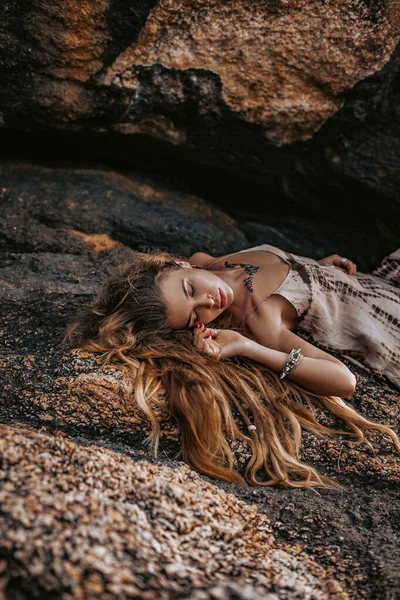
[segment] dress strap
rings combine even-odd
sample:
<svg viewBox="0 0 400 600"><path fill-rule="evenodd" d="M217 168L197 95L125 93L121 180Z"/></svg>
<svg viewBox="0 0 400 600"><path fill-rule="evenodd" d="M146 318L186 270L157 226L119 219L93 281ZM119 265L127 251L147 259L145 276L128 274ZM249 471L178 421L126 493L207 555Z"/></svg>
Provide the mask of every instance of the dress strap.
<svg viewBox="0 0 400 600"><path fill-rule="evenodd" d="M239 325L242 325L244 322L253 311L257 308L275 292L273 292L264 298L250 310L248 314L239 322Z"/></svg>

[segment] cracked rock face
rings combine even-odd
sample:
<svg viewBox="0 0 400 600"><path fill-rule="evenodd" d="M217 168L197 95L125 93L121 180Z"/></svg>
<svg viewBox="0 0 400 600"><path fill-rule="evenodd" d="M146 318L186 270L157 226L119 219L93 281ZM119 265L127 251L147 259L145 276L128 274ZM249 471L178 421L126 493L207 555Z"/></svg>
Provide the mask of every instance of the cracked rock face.
<svg viewBox="0 0 400 600"><path fill-rule="evenodd" d="M362 266L362 249L374 239L373 258L368 267L400 245L399 230L394 226L400 218L398 157L400 136L398 115L399 95L397 83L400 67L400 8L397 0L306 0L272 0L268 2L203 0L196 2L143 0L136 2L77 0L17 2L2 2L0 24L0 153L20 158L40 155L46 160L71 159L140 168L176 175L183 190L214 201L240 220L252 245L258 245L270 234L289 251L301 253L298 222L304 239L310 240L311 252L329 246L327 253L354 251L356 263Z"/></svg>
<svg viewBox="0 0 400 600"><path fill-rule="evenodd" d="M374 451L351 441L304 436L303 458L344 485L343 491L314 492L232 486L202 477L177 460L180 427L160 414L162 436L157 463L145 443L151 427L132 399L132 380L126 372L85 353L67 351L62 343L66 325L98 290L104 278L137 249L160 246L187 256L199 249L217 255L267 242L297 253L318 257L340 251L368 271L399 244L399 50L400 12L397 0L334 0L208 1L31 0L4 1L0 8L0 153L26 156L28 162L4 162L0 168L0 594L8 598L116 598L230 600L393 598L400 586L398 525L400 469L398 456L386 439L374 438ZM365 373L345 361L357 374L358 386L351 405L369 418L389 423L399 432L399 393L385 380ZM243 469L249 458L249 445L233 441L237 468ZM51 164L59 156L63 165Z"/></svg>
<svg viewBox="0 0 400 600"><path fill-rule="evenodd" d="M309 138L343 103L340 93L381 68L388 60L397 40L391 24L389 7L378 14L361 3L348 0L321 2L296 1L263 3L248 1L221 3L215 0L187 1L168 0L157 5L152 11L138 39L115 62L106 72L100 81L131 91L139 100L143 94L142 74L160 65L166 71L155 71L152 78L154 101L171 107L184 103L190 91L198 96L199 109L203 103L210 115L219 116L223 105L247 121L262 126L268 139L281 145ZM220 100L216 101L214 84L208 89L196 71L214 74L220 82ZM192 77L185 79L184 74L190 71Z"/></svg>
<svg viewBox="0 0 400 600"><path fill-rule="evenodd" d="M1 43L9 58L0 64L7 81L3 95L4 122L10 126L15 118L29 126L44 120L58 127L102 117L122 132L143 132L168 139L173 143L185 141L185 134L173 122L188 110L188 103L211 124L224 118L223 113L235 113L240 120L261 126L267 139L276 144L287 144L310 138L343 104L341 93L382 68L394 50L399 33L396 2L376 0L368 4L354 0L330 0L326 2L295 0L263 3L241 0L222 4L216 0L143 2L131 11L107 0L97 2L65 0L61 3L35 2L27 9L21 1L4 5ZM16 104L8 101L18 96L18 70L26 66L29 84ZM122 115L114 104L128 102ZM104 92L109 85L127 93L121 97L119 90Z"/></svg>
<svg viewBox="0 0 400 600"><path fill-rule="evenodd" d="M0 429L1 468L0 473L1 585L7 596L15 592L20 598L47 595L65 598L80 597L165 599L170 598L230 598L231 591L237 599L257 598L261 600L309 598L315 600L345 597L340 586L295 546L275 544L268 519L251 506L201 480L199 476L182 464L174 468L143 461L135 462L114 452L94 446L82 448L63 435L49 436L25 429L21 430L2 425Z"/></svg>

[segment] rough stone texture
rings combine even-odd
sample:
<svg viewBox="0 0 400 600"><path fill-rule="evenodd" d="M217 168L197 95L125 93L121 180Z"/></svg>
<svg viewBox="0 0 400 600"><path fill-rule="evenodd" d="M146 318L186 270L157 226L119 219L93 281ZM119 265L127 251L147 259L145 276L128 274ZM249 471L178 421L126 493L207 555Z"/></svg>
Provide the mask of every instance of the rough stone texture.
<svg viewBox="0 0 400 600"><path fill-rule="evenodd" d="M279 542L293 541L327 569L331 576L347 589L351 597L392 598L400 583L397 566L400 558L398 540L398 515L400 508L398 490L400 475L399 457L394 454L391 444L381 439L374 440L374 451L345 440L318 440L308 434L304 441L303 458L344 484L344 491L315 492L264 488L245 488L214 482L215 486L235 494L249 504L256 503L261 513L271 517L273 530ZM2 384L2 399L0 403L0 420L4 423L12 423L22 427L27 424L49 434L55 432L59 437L62 431L84 445L92 443L118 451L134 461L152 457L144 442L150 427L134 405L129 377L114 367L105 367L92 357L77 352L70 356L51 348L35 355L9 355L1 360L0 377ZM399 393L357 370L358 389L351 403L359 410L373 419L389 422L399 430ZM178 449L179 431L174 423L162 424L162 437L159 455L162 463L170 464ZM234 444L238 468L247 462L250 450L243 444ZM25 533L38 538L42 536L39 525ZM98 485L107 485L110 480L93 475ZM42 567L43 577L47 578L49 564ZM74 529L73 536L80 540L80 529ZM10 444L10 454L15 454L14 443ZM18 436L16 443L19 449L23 444ZM26 567L29 562L26 553L23 563ZM24 577L22 587L31 579ZM203 598L215 598L210 594ZM197 478L192 470L191 477ZM21 453L27 457L27 450Z"/></svg>
<svg viewBox="0 0 400 600"><path fill-rule="evenodd" d="M45 160L46 166L4 162L0 171L0 412L1 430L0 572L6 598L158 597L161 584L167 597L208 599L345 598L395 599L399 588L399 460L386 440L374 439L375 452L345 440L320 440L304 435L303 458L344 484L344 491L310 491L240 487L211 481L173 460L180 446L177 423L163 423L159 463L155 465L144 442L150 427L133 403L131 379L122 371L81 353L67 354L61 343L66 324L97 290L105 275L142 246L164 246L184 254L199 250L220 254L265 241L315 258L334 252L345 253L366 271L399 245L400 46L395 49L400 27L399 3L395 0L228 2L139 1L5 0L0 7L0 154ZM351 403L370 418L391 423L399 432L399 393L389 383L352 366L359 382ZM208 536L201 563L192 571L198 532ZM249 447L235 443L234 448L239 469L247 462ZM201 525L186 533L181 528L197 519ZM215 209L214 202L239 221ZM57 157L62 165L49 165Z"/></svg>
<svg viewBox="0 0 400 600"><path fill-rule="evenodd" d="M187 112L189 98L195 104L197 113L218 121L222 112L232 112L249 123L263 126L267 138L276 143L289 143L310 137L343 103L340 93L381 68L388 61L399 34L396 1L366 3L355 0L260 2L240 0L225 4L212 0L188 3L181 0L139 3L137 9L129 12L121 2L64 0L54 3L34 1L27 6L23 2L4 3L0 43L4 53L1 67L7 78L3 96L5 125L20 125L21 113L32 120L31 125L42 123L58 125L83 121L101 115L102 95L102 86L114 85L129 93L128 104L121 120L125 132L129 132L128 123L144 118L143 125L135 125L132 130L157 135L158 130L175 144L174 126L169 127L168 113ZM20 72L28 67L30 85L17 105L9 101L18 97ZM110 65L111 58L124 42L128 42L127 25L130 29L130 46ZM146 72L151 76L152 88L146 95ZM39 110L37 115L27 115L26 108Z"/></svg>
<svg viewBox="0 0 400 600"><path fill-rule="evenodd" d="M169 196L165 187L151 186L148 179L94 170L81 171L4 164L2 172L4 186L0 201L2 209L0 266L0 422L12 426L28 426L50 436L47 443L53 444L65 434L81 445L95 444L122 453L132 462L153 456L144 442L150 426L135 406L130 375L113 366L104 366L98 358L77 352L68 354L62 344L64 329L79 307L88 302L106 275L133 252L130 245L155 245L163 238L177 250L190 248L206 236L215 236L214 244L231 244L238 234L234 223L195 198ZM311 436L304 436L303 458L343 484L345 490L316 492L231 486L207 480L215 486L235 494L248 504L256 502L260 513L270 517L277 544L293 542L313 558L354 598L392 598L399 585L398 515L400 510L398 490L400 475L399 461L389 441L374 439L375 454L369 448L344 440L318 440ZM358 376L358 389L351 402L358 410L376 420L389 422L399 431L399 393L383 379L367 375L348 363ZM72 575L65 574L61 554L20 554L28 571L23 574L17 547L8 554L21 578L12 583L21 592L32 585L62 586ZM254 569L252 582L234 583L232 577L220 584L206 582L205 574L199 599L268 597L264 589L257 591L259 573ZM176 422L161 422L162 436L159 452L160 462L178 468L172 461L179 451L179 431ZM247 444L233 443L238 468L242 469L250 456ZM176 222L177 215L191 225L188 233L167 226ZM29 539L40 540L44 531L36 525L25 532ZM146 211L145 229L138 232L136 215ZM104 579L90 573L88 585L104 585ZM72 537L81 540L79 527L71 524ZM61 572L49 570L52 563L61 564ZM70 571L86 581L84 570ZM31 576L31 557L39 575ZM10 524L5 529L8 537L16 529ZM321 585L326 576L317 576L315 586ZM111 569L108 583L118 575ZM196 481L206 480L191 472ZM93 476L102 486L106 481ZM10 442L10 453L14 453L14 443ZM162 211L163 219L158 220L158 210ZM334 587L329 597L337 597Z"/></svg>
<svg viewBox="0 0 400 600"><path fill-rule="evenodd" d="M345 0L330 2L309 2L305 0L284 2L257 2L242 0L223 4L216 0L189 2L182 0L168 0L158 4L151 13L138 39L115 62L106 72L102 82L129 90L138 101L131 104L130 111L140 112L144 86L141 81L150 78L153 88L151 111L157 114L158 105L175 111L179 102L185 111L188 95L194 94L200 109L204 103L209 118L219 119L223 105L249 122L263 126L267 139L280 144L307 139L344 103L339 94L382 67L388 60L395 46L396 34L390 23L390 7L395 7L393 2L379 13L364 3ZM202 70L214 76L214 83L208 89L202 81ZM215 102L219 90L221 101Z"/></svg>
<svg viewBox="0 0 400 600"><path fill-rule="evenodd" d="M349 257L357 263L359 270L369 272L396 246L382 247L378 241L367 255L364 248L371 243L372 230L366 228L350 237L346 229L325 219L313 224L305 218L271 217L267 225L245 210L247 202L243 201L240 218L234 219L216 207L214 203L206 202L186 191L181 191L176 180L131 171L124 174L102 167L82 168L78 163L48 164L34 164L25 162L3 161L0 165L0 201L3 217L0 223L0 250L17 253L28 253L29 257L12 257L11 261L22 260L27 268L34 268L29 264L37 253L48 253L39 262L57 261L59 267L70 259L63 255L72 255L76 270L75 283L78 283L81 257L89 251L91 261L101 269L107 269L105 256L114 256L119 263L129 256L129 248L142 249L149 245L172 250L187 256L196 251L203 251L218 255L238 250L262 243L268 243L302 255L318 258L337 252ZM12 269L8 281L13 278Z"/></svg>
<svg viewBox="0 0 400 600"><path fill-rule="evenodd" d="M399 87L400 47L395 50L400 28L400 6L397 0L336 0L251 2L247 0L223 3L210 0L192 3L178 1L158 2L152 0L130 3L121 1L32 0L28 2L2 2L0 25L0 123L2 155L42 154L46 158L79 156L87 161L100 160L175 174L184 190L221 204L241 221L251 244L272 233L292 252L300 245L298 222L313 251L352 252L359 266L367 239L371 247L369 268L400 244L399 219Z"/></svg>
<svg viewBox="0 0 400 600"><path fill-rule="evenodd" d="M257 598L268 600L345 598L342 588L294 544L275 544L269 520L247 504L205 482L185 465L177 465L175 469L164 465L152 465L145 461L134 461L109 450L96 447L82 448L60 433L51 436L24 429L17 429L2 425L0 429L1 436L0 503L0 549L1 587L6 598L102 598L106 600L126 598L154 599L181 598L230 598L229 588L233 584L236 598Z"/></svg>
<svg viewBox="0 0 400 600"><path fill-rule="evenodd" d="M12 252L46 252L75 255L82 255L88 251L95 255L104 251L122 249L123 244L135 249L142 249L149 245L182 253L187 256L197 251L209 251L223 254L244 246L246 239L229 216L198 198L172 190L157 184L146 176L124 176L112 171L95 169L51 168L15 163L4 163L0 168L0 197L3 217L0 227L0 249Z"/></svg>

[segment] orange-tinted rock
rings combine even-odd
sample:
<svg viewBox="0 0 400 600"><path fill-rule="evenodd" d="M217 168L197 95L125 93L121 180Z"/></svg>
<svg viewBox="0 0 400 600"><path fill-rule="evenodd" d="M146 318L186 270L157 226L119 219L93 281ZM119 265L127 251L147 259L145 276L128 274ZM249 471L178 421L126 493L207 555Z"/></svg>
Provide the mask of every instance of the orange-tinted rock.
<svg viewBox="0 0 400 600"><path fill-rule="evenodd" d="M142 90L140 68L160 65L172 71L204 70L217 76L221 83L221 101L248 122L263 126L267 139L282 144L307 139L331 116L343 105L340 93L381 68L388 60L395 46L398 32L394 22L390 18L389 7L394 11L395 2L389 2L386 11L382 7L378 17L363 3L347 0L323 2L309 2L305 1L260 3L250 0L239 2L222 3L217 0L206 0L191 2L184 0L167 0L153 9L137 41L119 57L107 71L102 81L132 91L140 97ZM184 86L167 86L168 78L153 77L154 90L163 97L166 104L183 102L186 94ZM208 111L214 110L209 97ZM195 87L196 78L193 72L192 82Z"/></svg>
<svg viewBox="0 0 400 600"><path fill-rule="evenodd" d="M400 49L395 50L400 33L400 10L397 0L325 0L272 0L268 2L203 0L196 2L143 0L133 3L125 2L64 0L55 4L49 0L28 4L20 0L6 3L0 19L0 154L17 156L71 159L104 162L172 174L184 189L221 204L240 220L251 244L263 243L268 235L278 245L283 241L288 251L301 253L302 239L311 247L305 253L352 253L358 265L362 265L364 244L374 240L371 260L365 259L364 269L376 266L381 258L399 246L399 171L397 167L400 134L398 124Z"/></svg>
<svg viewBox="0 0 400 600"><path fill-rule="evenodd" d="M294 545L277 545L272 535L270 521L251 506L204 481L186 466L178 463L172 467L133 460L115 452L94 446L85 449L63 436L50 436L23 429L0 426L0 450L2 462L0 473L0 550L7 563L7 573L0 574L5 594L30 591L39 596L50 594L68 597L68 590L73 589L74 597L106 598L110 600L123 597L165 599L176 597L205 599L229 597L229 588L235 589L235 598L270 600L272 590L274 599L307 598L318 600L346 598L343 587Z"/></svg>

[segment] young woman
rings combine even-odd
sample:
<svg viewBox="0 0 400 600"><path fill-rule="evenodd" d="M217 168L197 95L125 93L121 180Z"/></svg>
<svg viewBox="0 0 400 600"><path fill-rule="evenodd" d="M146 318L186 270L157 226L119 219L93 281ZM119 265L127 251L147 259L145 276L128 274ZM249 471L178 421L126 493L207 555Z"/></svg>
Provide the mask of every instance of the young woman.
<svg viewBox="0 0 400 600"><path fill-rule="evenodd" d="M364 439L363 431L375 429L389 435L400 450L399 439L389 427L367 421L340 399L351 395L356 385L355 377L342 362L299 337L294 331L298 326L311 333L316 341L333 348L351 350L363 355L366 364L385 375L399 387L400 343L400 250L390 255L372 275L357 273L355 264L345 257L333 255L319 261L290 254L268 244L222 257L196 253L188 261L162 252L140 253L107 282L92 307L81 316L68 332L71 345L104 354L108 360L116 360L132 369L135 376L135 401L153 423L152 442L157 453L160 430L157 408L163 408L162 391L166 392L170 416L175 416L180 426L183 458L204 474L234 482L245 481L234 469L234 458L228 440L242 438L250 444L252 456L243 475L249 482L262 484L281 483L292 486L331 485L330 481L299 459L302 427L317 434L338 432L320 425L310 407L310 403L327 409L353 430L360 441Z"/></svg>
<svg viewBox="0 0 400 600"><path fill-rule="evenodd" d="M297 336L293 331L299 327L311 333L316 341L331 349L357 351L372 369L385 375L400 389L400 250L387 257L380 268L372 275L357 273L355 263L336 254L318 261L287 253L268 244L216 259L204 253L196 253L188 261L179 263L184 270L172 273L161 282L160 289L167 308L167 318L172 326L178 328L198 326L195 332L195 344L198 349L222 357L243 355L262 363L275 371L281 371L291 349L300 348L303 356L311 360L304 360L289 374L295 382L316 393L349 397L355 389L355 377L341 362ZM235 322L245 326L246 330L259 344L226 332L217 334L203 327L223 312L231 314ZM192 271L193 266L200 267L200 271Z"/></svg>

